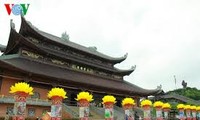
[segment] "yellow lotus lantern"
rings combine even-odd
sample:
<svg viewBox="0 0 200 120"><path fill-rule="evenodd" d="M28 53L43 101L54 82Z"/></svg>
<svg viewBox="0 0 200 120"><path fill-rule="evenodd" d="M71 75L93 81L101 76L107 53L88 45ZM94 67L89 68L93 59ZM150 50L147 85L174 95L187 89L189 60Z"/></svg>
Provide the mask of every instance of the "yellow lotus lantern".
<svg viewBox="0 0 200 120"><path fill-rule="evenodd" d="M87 100L89 102L93 101L93 95L91 94L88 93L90 92L80 92L77 96L76 100L79 101L83 100Z"/></svg>
<svg viewBox="0 0 200 120"><path fill-rule="evenodd" d="M113 110L113 106L116 102L116 98L114 96L110 95L107 95L103 97L102 100L104 102L102 102L105 106L105 120L113 120L114 118Z"/></svg>
<svg viewBox="0 0 200 120"><path fill-rule="evenodd" d="M168 103L164 103L162 107L164 109L170 109L171 107L172 106Z"/></svg>
<svg viewBox="0 0 200 120"><path fill-rule="evenodd" d="M198 116L200 116L200 106L198 106L196 107L197 115Z"/></svg>
<svg viewBox="0 0 200 120"><path fill-rule="evenodd" d="M179 104L178 103L177 108L179 111L179 119L184 120L185 119L185 115L184 111L185 105L183 104Z"/></svg>
<svg viewBox="0 0 200 120"><path fill-rule="evenodd" d="M197 107L195 106L191 106L190 108L191 110L195 110L196 112Z"/></svg>
<svg viewBox="0 0 200 120"><path fill-rule="evenodd" d="M93 95L88 92L83 92L85 91L81 92L78 94L76 99L74 99L78 101L79 108L80 106L79 110L79 114L80 120L88 120L89 116L89 102L93 101Z"/></svg>
<svg viewBox="0 0 200 120"><path fill-rule="evenodd" d="M51 119L55 120L57 119L61 119L62 115L62 103L63 99L67 98L66 94L67 94L63 88L56 87L54 88L53 88L49 91L47 95L49 99L50 98L52 101L51 110L51 114L54 115Z"/></svg>
<svg viewBox="0 0 200 120"><path fill-rule="evenodd" d="M15 112L13 118L14 119L19 120L17 119L22 119L24 120L25 118L24 114L25 116L26 105L26 99L28 95L32 95L33 93L33 88L29 86L30 85L24 82L20 82L18 83L14 83L16 84L10 87L10 91L8 92L13 93L17 96L15 96L14 110Z"/></svg>
<svg viewBox="0 0 200 120"><path fill-rule="evenodd" d="M122 105L122 106L129 105L133 105L131 106L135 105L135 103L134 99L130 98L125 98L124 100L123 98Z"/></svg>
<svg viewBox="0 0 200 120"><path fill-rule="evenodd" d="M142 99L141 105L142 107L147 106L151 106L152 104L153 103L149 100L147 99L143 100Z"/></svg>
<svg viewBox="0 0 200 120"><path fill-rule="evenodd" d="M191 108L191 106L189 105L185 105L184 108L186 110L190 110Z"/></svg>
<svg viewBox="0 0 200 120"><path fill-rule="evenodd" d="M21 94L22 93L23 95L23 93L27 95L32 95L33 93L33 88L29 86L30 85L24 82L18 82L20 83L15 83L15 85L10 87L10 91L8 92L12 93Z"/></svg>
<svg viewBox="0 0 200 120"><path fill-rule="evenodd" d="M196 120L196 111L197 107L193 105L193 106L190 107L192 112L192 119L195 120Z"/></svg>
<svg viewBox="0 0 200 120"><path fill-rule="evenodd" d="M122 105L125 111L125 119L128 120L134 120L134 114L132 109L135 104L135 102L133 98L124 98L122 101Z"/></svg>
<svg viewBox="0 0 200 120"><path fill-rule="evenodd" d="M152 106L152 102L150 100L146 99L144 100L142 100L141 105L142 109L143 107L144 113L144 120L150 120L151 118L150 107Z"/></svg>
<svg viewBox="0 0 200 120"><path fill-rule="evenodd" d="M163 103L162 110L163 108L164 114L164 118L167 119L168 119L168 113L171 107L172 106L168 103Z"/></svg>
<svg viewBox="0 0 200 120"><path fill-rule="evenodd" d="M74 99L78 101L80 106L85 107L89 106L89 102L93 101L93 95L91 94L88 93L90 92L80 92L77 96L77 97L78 98Z"/></svg>
<svg viewBox="0 0 200 120"><path fill-rule="evenodd" d="M48 97L48 98L53 99L51 98L58 97L59 97L63 99L67 98L66 94L67 94L63 88L59 88L55 87L57 88L52 88L50 92L49 90Z"/></svg>
<svg viewBox="0 0 200 120"><path fill-rule="evenodd" d="M162 110L163 102L159 101L155 101L157 102L154 102L153 106L155 107L156 111L156 119L158 120L162 120Z"/></svg>
<svg viewBox="0 0 200 120"><path fill-rule="evenodd" d="M200 111L200 106L197 106L196 109L198 111Z"/></svg>
<svg viewBox="0 0 200 120"><path fill-rule="evenodd" d="M177 107L177 109L184 109L185 107L185 105L183 104L178 104Z"/></svg>
<svg viewBox="0 0 200 120"><path fill-rule="evenodd" d="M157 101L152 105L157 108L162 108L163 104L163 102L159 101Z"/></svg>
<svg viewBox="0 0 200 120"><path fill-rule="evenodd" d="M191 117L191 105L185 105L184 107L187 119L190 119Z"/></svg>
<svg viewBox="0 0 200 120"><path fill-rule="evenodd" d="M116 103L116 98L115 97L110 95L107 95L102 98L103 102L102 101L103 104L112 103L112 104Z"/></svg>

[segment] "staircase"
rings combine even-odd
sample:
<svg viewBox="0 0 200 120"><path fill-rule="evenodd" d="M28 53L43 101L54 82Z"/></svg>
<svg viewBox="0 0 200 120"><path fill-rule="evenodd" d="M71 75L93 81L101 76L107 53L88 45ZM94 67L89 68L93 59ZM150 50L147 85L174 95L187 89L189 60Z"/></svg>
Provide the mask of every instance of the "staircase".
<svg viewBox="0 0 200 120"><path fill-rule="evenodd" d="M96 118L104 119L104 109L100 107L90 106L90 111L96 114L97 115ZM95 118L95 117L94 116L94 118Z"/></svg>
<svg viewBox="0 0 200 120"><path fill-rule="evenodd" d="M90 106L90 120L104 120L104 115L105 113L104 108L92 106ZM72 114L70 115L74 118L78 118L79 116L79 108L75 106L68 106L64 104L63 105L64 110L70 114ZM123 120L124 118L124 110L122 108L115 106L114 107L114 120Z"/></svg>
<svg viewBox="0 0 200 120"><path fill-rule="evenodd" d="M64 104L62 104L63 108L63 110L70 114L72 118L78 118L79 116L78 111L74 109L73 110L71 105L71 107Z"/></svg>
<svg viewBox="0 0 200 120"><path fill-rule="evenodd" d="M102 111L96 107L92 106L90 106L90 113L89 114L90 120L104 120L104 111ZM64 112L63 110L64 113L65 111L70 114L72 118L79 118L79 107L75 106L68 106L64 104L63 103L63 108ZM101 111L102 112L97 112L97 111Z"/></svg>

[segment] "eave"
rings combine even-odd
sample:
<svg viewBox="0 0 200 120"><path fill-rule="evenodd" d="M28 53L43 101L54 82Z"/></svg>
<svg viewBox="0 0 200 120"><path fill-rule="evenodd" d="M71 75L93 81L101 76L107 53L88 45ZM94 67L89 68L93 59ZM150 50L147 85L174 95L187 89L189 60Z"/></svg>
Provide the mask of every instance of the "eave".
<svg viewBox="0 0 200 120"><path fill-rule="evenodd" d="M26 38L19 34L14 30L11 30L10 34L9 43L13 43L12 48L11 46L7 47L7 52L6 50L5 54L10 54L11 51L15 49L19 49L20 45L25 47L33 51L37 51L37 53L40 53L46 56L51 56L53 58L57 58L66 61L70 61L68 60L75 62L79 64L85 65L93 68L103 70L101 71L106 71L111 74L123 76L131 74L135 69L135 67L132 68L128 70L122 70L114 68L115 67L102 66L102 64L92 63L94 62L85 61L79 58L73 58L73 56L66 56L66 54L62 54L58 52L54 51L50 49L46 49L39 45L35 44Z"/></svg>
<svg viewBox="0 0 200 120"><path fill-rule="evenodd" d="M99 77L82 73L75 72L68 69L54 66L47 64L43 64L39 62L34 61L30 61L30 60L17 55L8 55L4 56L0 56L0 67L4 69L12 70L25 74L35 76L40 76L46 78L46 83L55 82L60 85L64 87L64 86L68 86L72 85L72 86L88 90L92 90L101 92L103 91L106 93L119 94L127 96L147 96L157 94L160 90L157 89L153 90L148 90L144 89L125 81L118 81L110 79L106 79ZM50 80L51 78L51 81L47 81Z"/></svg>
<svg viewBox="0 0 200 120"><path fill-rule="evenodd" d="M97 51L91 50L88 48L83 46L70 41L66 42L64 41L60 38L51 34L44 32L36 28L26 21L24 17L22 17L21 24L20 32L19 33L23 35L26 35L31 33L36 36L40 37L42 39L48 39L49 42L52 42L52 44L58 44L62 46L67 46L80 52L80 53L82 52L84 54L88 54L86 55L91 56L95 58L100 59L104 61L106 61L110 63L115 64L119 63L123 61L127 58L127 54L121 57L117 58L111 57L101 53Z"/></svg>

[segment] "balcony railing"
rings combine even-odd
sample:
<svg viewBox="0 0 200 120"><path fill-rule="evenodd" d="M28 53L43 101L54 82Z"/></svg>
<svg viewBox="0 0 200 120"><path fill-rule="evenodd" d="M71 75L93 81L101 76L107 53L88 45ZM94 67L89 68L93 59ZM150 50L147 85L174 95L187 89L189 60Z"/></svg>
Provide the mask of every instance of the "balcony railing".
<svg viewBox="0 0 200 120"><path fill-rule="evenodd" d="M27 98L27 105L31 105L44 106L50 106L51 104L52 103L48 100L37 99ZM13 96L7 96L1 95L0 98L0 103L7 103L14 104L15 101Z"/></svg>

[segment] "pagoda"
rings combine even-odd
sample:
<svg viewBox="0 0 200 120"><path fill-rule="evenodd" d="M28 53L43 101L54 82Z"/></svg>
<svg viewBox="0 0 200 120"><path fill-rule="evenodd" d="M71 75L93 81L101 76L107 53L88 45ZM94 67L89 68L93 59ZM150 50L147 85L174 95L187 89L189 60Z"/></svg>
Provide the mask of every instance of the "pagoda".
<svg viewBox="0 0 200 120"><path fill-rule="evenodd" d="M46 93L53 87L61 87L66 90L69 98L63 101L68 105L76 105L74 98L76 98L76 94L81 91L87 91L93 93L96 104L100 104L101 99L103 95L109 94L114 95L117 99L117 105L120 106L122 99L127 96L135 98L137 101L141 97L146 97L150 95L154 95L159 93L162 89L157 89L150 90L144 89L129 82L124 80L124 76L130 75L135 69L135 66L130 69L126 70L122 70L113 66L124 61L127 57L127 55L117 58L109 56L99 52L94 48L89 47L85 47L68 40L64 42L63 38L58 37L40 30L34 26L23 17L21 17L21 27L18 33L13 26L14 23L11 22L10 34L9 39L7 46L0 49L4 52L0 57L0 95L7 96L12 96L9 93L9 87L15 83L20 81L24 81L29 83L34 89L34 94L31 98L47 100ZM34 104L29 108L34 108L37 112L37 107L33 106L44 106L44 104ZM5 110L12 106L4 101L5 105L3 105L4 110ZM1 108L0 113L4 114L1 110Z"/></svg>

